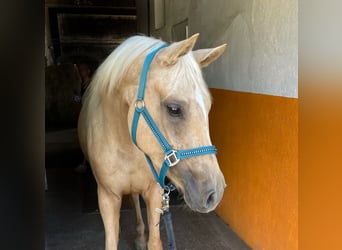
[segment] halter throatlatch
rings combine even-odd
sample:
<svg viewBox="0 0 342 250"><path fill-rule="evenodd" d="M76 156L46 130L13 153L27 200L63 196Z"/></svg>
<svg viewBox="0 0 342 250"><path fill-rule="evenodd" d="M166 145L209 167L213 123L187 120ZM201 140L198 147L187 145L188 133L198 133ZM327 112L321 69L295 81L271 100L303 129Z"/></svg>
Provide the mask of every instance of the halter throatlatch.
<svg viewBox="0 0 342 250"><path fill-rule="evenodd" d="M169 144L166 139L160 131L149 113L145 105L144 100L144 95L147 77L148 70L151 63L154 57L159 50L168 46L167 44L163 44L163 45L157 48L148 54L145 59L142 69L140 79L138 92L137 99L135 103L135 111L132 123L131 132L131 136L134 143L138 148L136 137L137 127L140 115L142 115L161 146L165 154L164 162L163 163L159 175L153 165L151 158L145 153L145 157L150 167L152 172L155 179L159 184L162 188L169 191L175 189L174 185L170 184L165 186L165 177L169 168L176 165L180 160L203 155L210 154L216 154L217 152L216 148L212 145L183 150L176 150L172 148Z"/></svg>

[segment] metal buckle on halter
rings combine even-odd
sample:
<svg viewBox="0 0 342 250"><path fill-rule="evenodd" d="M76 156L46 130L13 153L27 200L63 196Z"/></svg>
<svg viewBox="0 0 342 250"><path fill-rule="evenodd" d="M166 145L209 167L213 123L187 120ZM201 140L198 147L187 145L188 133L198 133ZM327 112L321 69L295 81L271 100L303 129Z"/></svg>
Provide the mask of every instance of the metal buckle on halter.
<svg viewBox="0 0 342 250"><path fill-rule="evenodd" d="M176 153L178 152L174 150L172 150L171 153L170 153L165 156L165 160L168 160L169 164L169 167L171 167L177 164L180 160L177 156Z"/></svg>
<svg viewBox="0 0 342 250"><path fill-rule="evenodd" d="M145 106L144 100L136 100L135 105L136 110L140 112L142 111L142 110Z"/></svg>

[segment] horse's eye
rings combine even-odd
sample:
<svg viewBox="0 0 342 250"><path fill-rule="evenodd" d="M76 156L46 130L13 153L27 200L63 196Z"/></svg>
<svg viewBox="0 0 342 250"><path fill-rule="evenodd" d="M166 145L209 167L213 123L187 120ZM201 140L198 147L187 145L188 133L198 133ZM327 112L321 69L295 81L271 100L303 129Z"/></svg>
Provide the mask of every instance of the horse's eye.
<svg viewBox="0 0 342 250"><path fill-rule="evenodd" d="M178 117L182 116L182 110L180 105L174 104L168 104L167 107L169 115L174 117Z"/></svg>

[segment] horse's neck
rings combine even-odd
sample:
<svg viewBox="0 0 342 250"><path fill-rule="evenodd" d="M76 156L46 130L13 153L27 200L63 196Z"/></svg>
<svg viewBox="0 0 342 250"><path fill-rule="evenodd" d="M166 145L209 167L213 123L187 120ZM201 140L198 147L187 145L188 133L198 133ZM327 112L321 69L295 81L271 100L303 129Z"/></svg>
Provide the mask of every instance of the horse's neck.
<svg viewBox="0 0 342 250"><path fill-rule="evenodd" d="M122 148L132 147L132 143L129 131L127 119L128 111L128 106L120 95L121 94L115 92L110 96L104 97L102 103L101 114L103 122L104 132L103 136L107 136L111 135L113 137L107 138Z"/></svg>

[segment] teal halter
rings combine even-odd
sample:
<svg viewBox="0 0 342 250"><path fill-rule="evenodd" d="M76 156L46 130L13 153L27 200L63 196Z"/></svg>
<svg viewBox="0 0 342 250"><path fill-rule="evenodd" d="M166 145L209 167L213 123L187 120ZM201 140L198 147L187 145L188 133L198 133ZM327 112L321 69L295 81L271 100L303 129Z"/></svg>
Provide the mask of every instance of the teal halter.
<svg viewBox="0 0 342 250"><path fill-rule="evenodd" d="M151 169L153 175L155 179L163 189L170 191L176 188L172 184L164 185L165 177L169 168L176 165L180 160L203 155L210 154L216 154L217 152L216 148L212 145L183 150L176 150L171 147L165 138L156 125L150 114L145 106L144 99L144 94L146 83L148 70L151 63L154 57L159 50L168 46L167 44L163 44L163 45L150 52L145 59L142 69L142 73L141 73L137 99L135 103L135 111L132 123L131 132L131 136L133 141L138 148L136 137L137 127L140 115L142 114L146 122L158 141L162 148L165 154L164 162L163 162L159 176L153 165L151 158L145 153L145 157Z"/></svg>

